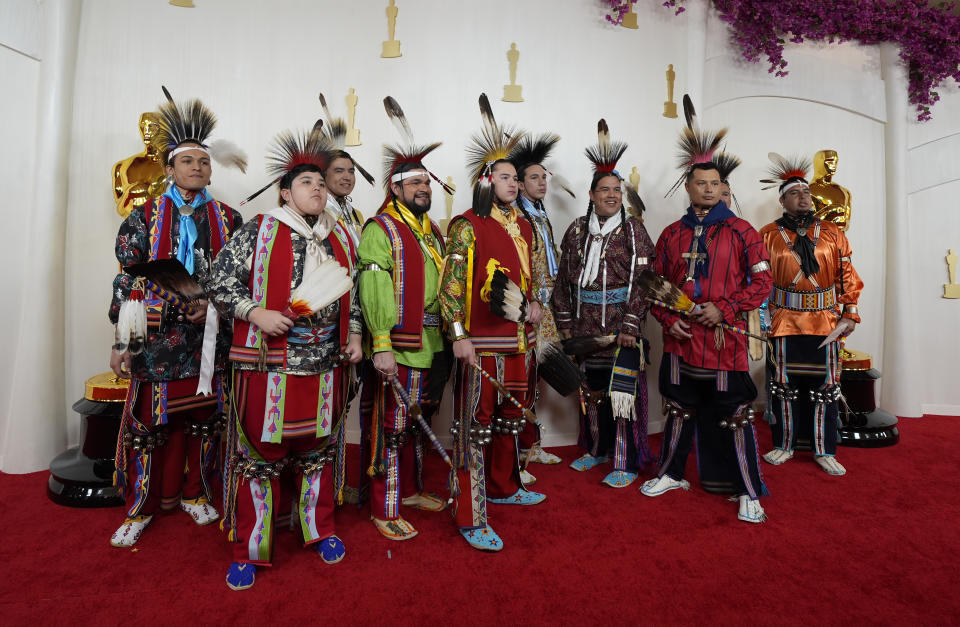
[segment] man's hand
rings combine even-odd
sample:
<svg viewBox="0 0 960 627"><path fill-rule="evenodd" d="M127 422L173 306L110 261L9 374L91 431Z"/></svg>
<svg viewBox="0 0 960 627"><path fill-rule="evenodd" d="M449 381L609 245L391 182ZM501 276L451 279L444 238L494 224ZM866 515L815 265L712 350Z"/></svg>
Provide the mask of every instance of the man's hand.
<svg viewBox="0 0 960 627"><path fill-rule="evenodd" d="M287 332L293 327L293 322L279 311L269 310L261 307L257 307L250 312L249 317L250 322L256 325L269 336L277 336Z"/></svg>
<svg viewBox="0 0 960 627"><path fill-rule="evenodd" d="M193 302L194 313L186 315L187 320L196 324L204 324L206 319L208 304L208 299L201 299Z"/></svg>
<svg viewBox="0 0 960 627"><path fill-rule="evenodd" d="M637 340L636 336L621 332L617 337L617 345L623 347L634 348L637 344Z"/></svg>
<svg viewBox="0 0 960 627"><path fill-rule="evenodd" d="M851 334L855 330L856 322L848 318L841 318L838 322L834 330L839 332L837 337L845 337Z"/></svg>
<svg viewBox="0 0 960 627"><path fill-rule="evenodd" d="M695 313L690 316L693 320L709 328L714 327L723 320L723 315L719 308L712 302L708 302L700 305Z"/></svg>
<svg viewBox="0 0 960 627"><path fill-rule="evenodd" d="M341 349L350 364L354 364L358 363L362 360L363 354L361 343L361 335L359 334L350 333L348 337L348 342L346 346Z"/></svg>
<svg viewBox="0 0 960 627"><path fill-rule="evenodd" d="M375 368L382 378L386 378L390 375L395 375L398 370L395 355L392 350L379 351L373 355L372 361Z"/></svg>
<svg viewBox="0 0 960 627"><path fill-rule="evenodd" d="M690 325L682 320L678 320L669 328L668 333L672 336L678 339L692 339L693 335L689 333Z"/></svg>
<svg viewBox="0 0 960 627"><path fill-rule="evenodd" d="M533 301L529 303L527 315L527 322L536 325L540 323L544 316L544 309L538 301Z"/></svg>
<svg viewBox="0 0 960 627"><path fill-rule="evenodd" d="M129 379L131 375L130 371L131 369L131 356L128 350L122 354L118 353L115 349L112 349L110 359L110 367L116 376L127 379Z"/></svg>
<svg viewBox="0 0 960 627"><path fill-rule="evenodd" d="M455 357L469 366L473 366L477 364L477 358L475 350L471 340L467 338L464 338L453 342L453 352Z"/></svg>
<svg viewBox="0 0 960 627"><path fill-rule="evenodd" d="M559 330L559 334L561 338L562 339L566 340L567 339L571 339L572 337L572 331L567 329L563 329L565 330Z"/></svg>

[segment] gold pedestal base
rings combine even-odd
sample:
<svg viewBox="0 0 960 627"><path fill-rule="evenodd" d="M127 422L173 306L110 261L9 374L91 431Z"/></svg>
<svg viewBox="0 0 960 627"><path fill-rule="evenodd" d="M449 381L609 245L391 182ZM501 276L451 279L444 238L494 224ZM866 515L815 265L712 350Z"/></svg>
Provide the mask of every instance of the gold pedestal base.
<svg viewBox="0 0 960 627"><path fill-rule="evenodd" d="M953 283L955 284L944 284L943 288L944 288L943 298L950 299L960 299L960 284Z"/></svg>
<svg viewBox="0 0 960 627"><path fill-rule="evenodd" d="M117 377L113 372L105 372L86 379L84 397L90 401L103 402L125 402L130 383L130 380Z"/></svg>
<svg viewBox="0 0 960 627"><path fill-rule="evenodd" d="M621 24L622 27L632 29L638 29L638 23L637 14L633 12L629 12L624 15Z"/></svg>
<svg viewBox="0 0 960 627"><path fill-rule="evenodd" d="M381 58L396 58L402 56L400 49L400 40L393 40L391 41L382 41L382 47Z"/></svg>
<svg viewBox="0 0 960 627"><path fill-rule="evenodd" d="M505 102L523 102L522 91L522 85L504 85L504 94L502 100Z"/></svg>
<svg viewBox="0 0 960 627"><path fill-rule="evenodd" d="M674 102L668 102L670 101L664 103L664 108L663 117L670 118L677 118L678 116L677 104Z"/></svg>
<svg viewBox="0 0 960 627"><path fill-rule="evenodd" d="M841 348L840 355L843 370L858 371L865 371L872 368L872 356L867 352L851 349Z"/></svg>
<svg viewBox="0 0 960 627"><path fill-rule="evenodd" d="M357 129L349 129L346 135L345 146L357 146L361 145L360 136L360 131Z"/></svg>

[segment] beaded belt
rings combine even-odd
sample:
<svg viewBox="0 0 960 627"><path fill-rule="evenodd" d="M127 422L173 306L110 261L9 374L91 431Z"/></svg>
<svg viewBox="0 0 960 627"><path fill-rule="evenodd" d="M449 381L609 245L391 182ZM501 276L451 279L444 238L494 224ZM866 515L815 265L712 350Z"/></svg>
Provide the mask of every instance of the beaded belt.
<svg viewBox="0 0 960 627"><path fill-rule="evenodd" d="M777 307L797 311L818 311L833 307L836 303L835 286L824 290L806 291L795 291L774 286L773 302Z"/></svg>
<svg viewBox="0 0 960 627"><path fill-rule="evenodd" d="M318 344L325 342L331 339L335 326L323 327L324 328L314 327L302 327L294 326L289 331L288 342L290 343L303 345Z"/></svg>
<svg viewBox="0 0 960 627"><path fill-rule="evenodd" d="M601 290L597 291L579 290L579 299L581 303L598 304L610 304L625 303L627 299L628 287L621 287L623 288L610 289L605 292ZM604 300L604 294L606 294L606 298Z"/></svg>
<svg viewBox="0 0 960 627"><path fill-rule="evenodd" d="M426 327L439 327L441 323L441 319L439 314L427 313L425 312L423 316L423 325Z"/></svg>

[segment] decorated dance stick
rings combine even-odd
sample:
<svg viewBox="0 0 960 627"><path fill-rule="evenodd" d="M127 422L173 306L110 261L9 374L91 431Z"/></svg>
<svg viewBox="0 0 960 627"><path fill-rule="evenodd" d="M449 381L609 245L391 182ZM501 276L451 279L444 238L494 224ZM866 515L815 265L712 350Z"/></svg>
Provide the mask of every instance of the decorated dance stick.
<svg viewBox="0 0 960 627"><path fill-rule="evenodd" d="M513 395L498 381L483 369L480 365L475 363L473 367L496 388L498 392L519 409L521 410L525 419L531 423L535 423L537 419L536 415L519 403Z"/></svg>
<svg viewBox="0 0 960 627"><path fill-rule="evenodd" d="M726 323L717 323L715 326L726 330L763 341L768 339L764 336L753 334ZM662 301L648 297L647 300L652 303L675 312L680 313L685 315L689 315L694 312L696 308L692 311L680 309L681 308L673 307Z"/></svg>
<svg viewBox="0 0 960 627"><path fill-rule="evenodd" d="M638 282L646 292L646 300L661 307L689 316L698 310L700 306L694 302L679 288L649 269L643 269L638 277ZM765 341L765 337L756 335L725 323L717 323L716 327L746 336Z"/></svg>
<svg viewBox="0 0 960 627"><path fill-rule="evenodd" d="M195 313L195 309L178 295L147 279L143 279L143 288L151 293L158 298L189 316Z"/></svg>
<svg viewBox="0 0 960 627"><path fill-rule="evenodd" d="M406 407L409 415L413 416L418 422L434 448L448 465L453 469L454 465L446 451L424 418L419 404L412 401L409 395L394 375L389 375L388 380L392 386L394 391Z"/></svg>
<svg viewBox="0 0 960 627"><path fill-rule="evenodd" d="M142 263L132 264L124 268L124 272L137 278L134 284L134 289L146 290L173 307L188 315L194 314L195 308L191 302L203 297L204 291L197 281L190 274L180 261L176 259L161 259Z"/></svg>

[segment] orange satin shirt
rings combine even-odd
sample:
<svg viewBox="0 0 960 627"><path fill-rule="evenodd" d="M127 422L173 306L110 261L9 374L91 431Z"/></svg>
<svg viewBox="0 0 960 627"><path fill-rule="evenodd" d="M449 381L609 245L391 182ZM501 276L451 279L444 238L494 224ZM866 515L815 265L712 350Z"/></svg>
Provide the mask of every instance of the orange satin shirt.
<svg viewBox="0 0 960 627"><path fill-rule="evenodd" d="M798 235L787 229L781 229L775 222L767 225L759 232L770 254L770 261L775 287L800 291L822 290L834 285L836 294L836 305L828 309L816 311L795 311L776 307L771 299L769 307L773 317L769 336L774 337L797 335L827 335L834 329L841 315L858 323L860 319L856 306L863 287L863 282L850 261L851 249L845 234L832 222L819 220L819 238L816 242L815 255L821 269L811 279L803 275L793 284L800 271L800 263L784 240L784 235L793 243ZM806 238L814 239L817 229L815 224L807 228Z"/></svg>

